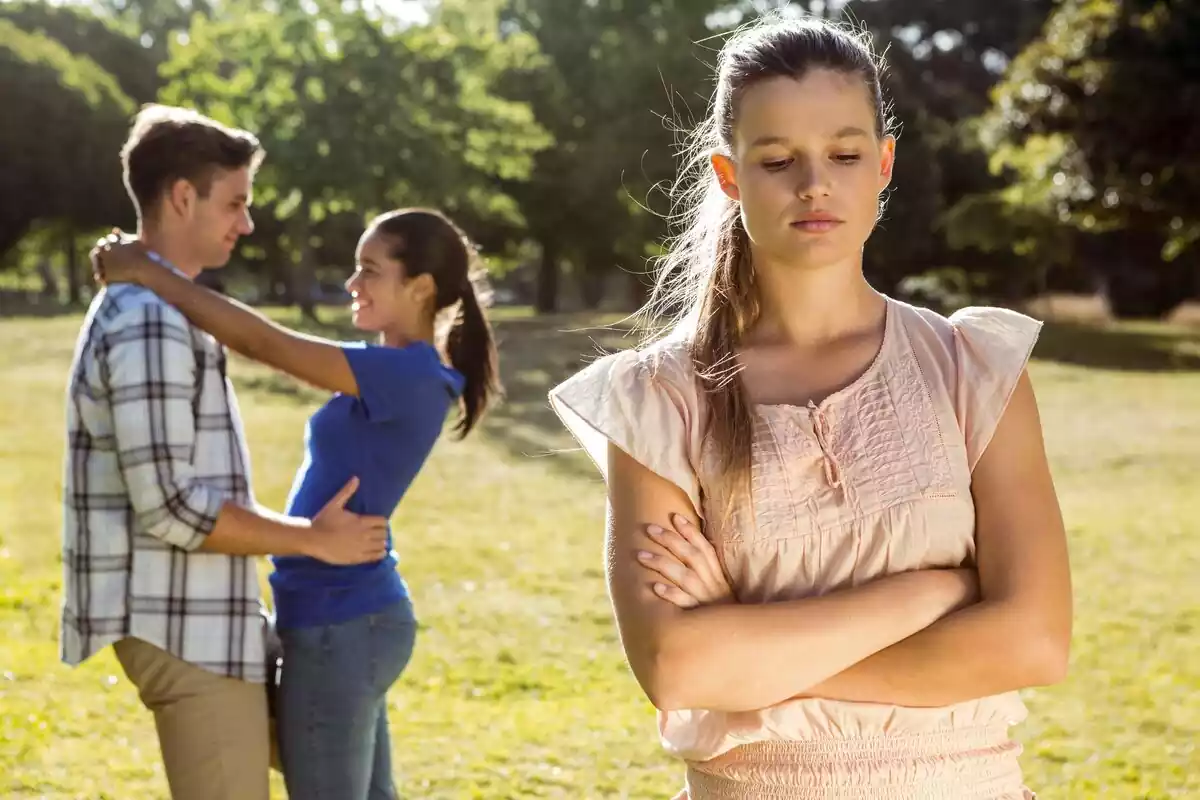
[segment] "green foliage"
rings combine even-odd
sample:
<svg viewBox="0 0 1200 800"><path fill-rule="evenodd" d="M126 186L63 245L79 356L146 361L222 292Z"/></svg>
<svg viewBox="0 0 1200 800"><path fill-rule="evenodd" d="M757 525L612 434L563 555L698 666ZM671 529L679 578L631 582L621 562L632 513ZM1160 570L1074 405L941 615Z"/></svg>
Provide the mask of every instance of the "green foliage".
<svg viewBox="0 0 1200 800"><path fill-rule="evenodd" d="M546 252L571 264L578 275L610 272L617 268L644 272L647 244L665 236L669 204L663 188L671 183L678 165L674 157L683 134L702 118L711 86L709 65L719 43L694 44L714 37L706 22L710 13L730 4L708 0L665 2L658 0L601 0L585 3L567 3L554 0L509 0L504 17L509 28L533 34L546 58L535 69L511 75L509 93L530 103L537 117L552 133L557 146L539 153L531 181L513 188L534 237ZM553 298L543 297L543 308L553 308ZM556 270L558 264L546 262L542 271Z"/></svg>
<svg viewBox="0 0 1200 800"><path fill-rule="evenodd" d="M1009 199L1014 205L1035 208L1083 230L1097 233L1116 229L1153 230L1162 238L1165 258L1179 255L1200 236L1200 213L1194 201L1200 194L1200 166L1194 157L1200 144L1200 56L1194 44L1200 39L1200 10L1193 4L1145 0L1065 0L1047 22L1042 37L1022 51L995 92L993 109L985 116L981 135L994 152L992 169L1011 172L1017 180Z"/></svg>
<svg viewBox="0 0 1200 800"><path fill-rule="evenodd" d="M1192 261L1200 235L1200 163L1192 155L1200 150L1200 7L1167 0L859 0L840 2L761 0L429 0L421 22L389 16L369 0L94 0L84 5L0 1L0 68L11 125L0 132L4 152L18 154L0 177L0 259L33 226L63 233L131 220L115 163L133 108L152 99L193 107L261 135L269 154L258 181L258 230L239 255L274 287L291 283L290 299L302 299L307 276L346 260L365 216L390 207L423 204L445 208L504 264L526 265L540 254L539 308L554 309L564 276L583 288L584 301L595 303L614 270L643 273L669 231L669 198L683 136L702 118L713 87L711 65L726 30L755 14L781 8L856 21L870 30L891 64L884 82L901 129L896 172L883 219L865 251L867 275L887 291L908 276L966 266L985 297L1013 299L1045 285L1046 274L1083 273L1083 249L1105 255L1126 232L1120 262Z"/></svg>
<svg viewBox="0 0 1200 800"><path fill-rule="evenodd" d="M220 19L195 18L186 42L173 44L163 74L168 82L161 95L164 102L194 106L217 119L252 130L262 138L268 154L259 182L259 198L286 219L298 210L315 224L330 215L352 210L361 215L395 206L429 204L482 216L517 217L514 204L494 189L495 181L527 176L533 152L549 143L526 106L499 98L490 86L507 61L529 56L529 40L500 41L493 30L448 11L435 22L388 32L379 21L353 5L325 1L304 9L288 3L277 7L235 2L223 9Z"/></svg>
<svg viewBox="0 0 1200 800"><path fill-rule="evenodd" d="M115 80L124 94L137 104L154 101L160 84L157 72L158 62L153 51L138 42L139 31L128 24L128 12L119 19L97 15L88 9L75 6L60 6L42 2L0 2L0 19L7 19L24 32L39 34L61 45L71 54L87 57Z"/></svg>
<svg viewBox="0 0 1200 800"><path fill-rule="evenodd" d="M21 29L11 20L0 14L0 84L6 87L4 112L8 119L19 123L0 126L0 151L5 154L5 167L0 173L0 253L5 254L38 219L58 219L80 228L122 219L121 179L117 157L128 116L136 107L115 79L86 54L70 52L63 44L41 33Z"/></svg>

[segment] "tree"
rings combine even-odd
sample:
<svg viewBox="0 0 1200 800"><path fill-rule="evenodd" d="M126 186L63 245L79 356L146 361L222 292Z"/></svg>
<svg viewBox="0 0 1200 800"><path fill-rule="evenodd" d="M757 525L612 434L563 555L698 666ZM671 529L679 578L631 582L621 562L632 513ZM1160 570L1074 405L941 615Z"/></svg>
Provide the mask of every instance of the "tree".
<svg viewBox="0 0 1200 800"><path fill-rule="evenodd" d="M886 51L888 66L884 85L894 104L892 110L901 127L897 168L882 230L875 234L867 251L866 268L875 280L893 286L911 275L953 267L967 291L1012 297L1027 291L1029 270L1020 267L1033 254L1014 250L1003 226L980 210L993 208L984 200L1003 187L1003 179L989 174L988 158L972 121L989 108L989 93L1010 61L1038 32L1052 5L1052 0L957 0L953 4L934 0L865 0L848 4L843 12L865 24L875 35L878 50Z"/></svg>
<svg viewBox="0 0 1200 800"><path fill-rule="evenodd" d="M598 302L597 283L620 266L634 274L633 287L639 287L646 260L665 233L669 206L661 189L672 181L677 166L674 156L680 133L703 115L710 90L711 51L695 44L713 37L707 21L711 13L731 4L707 0L604 0L573 4L558 0L511 0L505 5L505 26L534 35L546 60L510 77L509 93L530 103L538 120L552 133L557 146L538 153L530 182L511 187L541 251L536 307L543 312L557 309L561 267L567 261L585 286L585 302Z"/></svg>
<svg viewBox="0 0 1200 800"><path fill-rule="evenodd" d="M256 131L269 154L258 179L258 197L284 224L283 250L294 260L292 297L309 316L314 314L311 290L321 225L331 217L351 211L361 216L395 206L433 204L461 217L520 221L515 203L494 187L497 180L520 180L529 172L533 152L550 142L525 105L497 97L491 89L496 76L535 51L526 37L498 38L496 23L486 24L488 3L474 2L468 16L465 4L446 0L433 22L395 30L357 4L323 0L301 8L292 4L269 7L256 3L230 2L218 18L195 17L186 42L173 44L163 75L169 81L161 95L165 102L192 105L215 118Z"/></svg>
<svg viewBox="0 0 1200 800"><path fill-rule="evenodd" d="M1041 36L1016 58L1004 82L996 88L993 106L982 126L983 137L996 150L992 168L1015 177L1005 199L1010 209L1029 209L1084 233L1079 242L1105 274L1115 311L1122 314L1160 314L1170 310L1196 288L1196 243L1200 236L1200 166L1193 157L1200 145L1200 59L1194 43L1200 40L1200 9L1194 4L1164 0L1066 0L1054 11Z"/></svg>
<svg viewBox="0 0 1200 800"><path fill-rule="evenodd" d="M131 25L127 17L99 16L87 9L76 6L60 6L42 2L0 3L0 19L8 19L25 33L37 33L60 44L73 55L87 57L112 77L125 95L138 105L155 100L161 82L157 73L160 60L152 49L139 42L139 30Z"/></svg>
<svg viewBox="0 0 1200 800"><path fill-rule="evenodd" d="M39 220L53 222L67 258L69 291L72 301L79 299L80 259L76 244L77 233L88 228L125 222L131 210L122 189L118 155L134 105L113 76L86 55L71 53L64 45L39 32L22 30L7 16L0 16L0 85L6 86L4 123L0 123L0 149L7 157L0 177L0 257L12 249ZM119 37L109 29L99 29L102 36Z"/></svg>

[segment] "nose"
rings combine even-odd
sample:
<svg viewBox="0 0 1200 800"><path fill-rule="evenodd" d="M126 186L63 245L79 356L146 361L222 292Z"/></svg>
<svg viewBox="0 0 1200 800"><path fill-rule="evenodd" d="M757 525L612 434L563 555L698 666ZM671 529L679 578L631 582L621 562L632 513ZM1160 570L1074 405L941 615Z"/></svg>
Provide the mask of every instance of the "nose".
<svg viewBox="0 0 1200 800"><path fill-rule="evenodd" d="M828 197L831 192L831 175L829 166L824 159L809 159L799 159L795 191L797 196L802 199L812 199L818 197Z"/></svg>
<svg viewBox="0 0 1200 800"><path fill-rule="evenodd" d="M254 232L255 228L251 214L248 208L243 212L242 220L240 221L239 232L243 235L249 235Z"/></svg>
<svg viewBox="0 0 1200 800"><path fill-rule="evenodd" d="M356 278L357 280L357 272L354 272L344 283L344 288L348 293L353 294L357 285Z"/></svg>

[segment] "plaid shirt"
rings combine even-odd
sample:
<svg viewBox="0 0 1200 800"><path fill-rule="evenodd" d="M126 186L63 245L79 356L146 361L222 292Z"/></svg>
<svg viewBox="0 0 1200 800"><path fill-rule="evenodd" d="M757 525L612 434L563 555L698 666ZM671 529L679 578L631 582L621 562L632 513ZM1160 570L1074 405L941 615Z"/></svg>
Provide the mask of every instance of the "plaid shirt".
<svg viewBox="0 0 1200 800"><path fill-rule="evenodd" d="M126 635L137 637L195 665L226 676L257 682L265 680L264 623L254 558L196 551L212 528L225 500L253 508L247 453L238 408L225 373L225 352L209 335L193 327L178 311L141 287L121 283L102 292L94 299L77 341L68 394L67 439L64 486L62 661L73 666Z"/></svg>

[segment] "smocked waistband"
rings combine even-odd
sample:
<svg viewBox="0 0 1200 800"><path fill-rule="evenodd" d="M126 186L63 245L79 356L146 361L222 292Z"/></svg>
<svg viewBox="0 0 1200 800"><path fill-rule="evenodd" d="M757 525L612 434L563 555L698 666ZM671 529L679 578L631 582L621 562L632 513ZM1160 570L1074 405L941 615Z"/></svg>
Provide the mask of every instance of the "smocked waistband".
<svg viewBox="0 0 1200 800"><path fill-rule="evenodd" d="M739 746L711 760L688 765L687 777L690 800L869 800L1025 800L1034 796L1024 788L1018 760L1022 747L1009 739L1005 725L952 732L866 738L795 741L762 741Z"/></svg>

